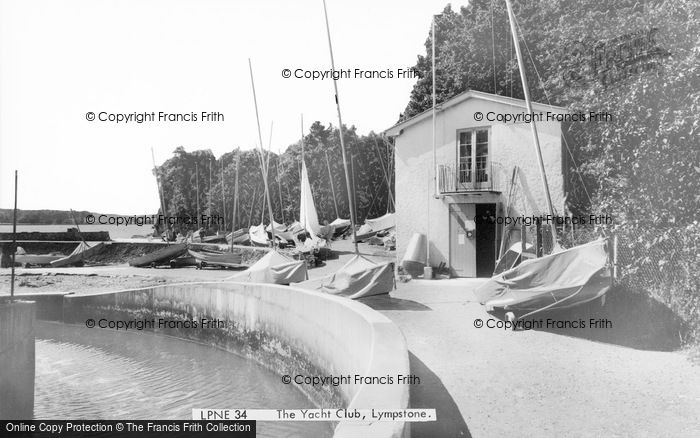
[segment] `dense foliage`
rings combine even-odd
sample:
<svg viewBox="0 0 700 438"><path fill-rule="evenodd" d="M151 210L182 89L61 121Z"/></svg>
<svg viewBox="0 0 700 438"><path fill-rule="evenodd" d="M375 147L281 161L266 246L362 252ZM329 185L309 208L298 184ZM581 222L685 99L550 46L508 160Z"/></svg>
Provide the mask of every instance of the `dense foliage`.
<svg viewBox="0 0 700 438"><path fill-rule="evenodd" d="M264 201L264 187L258 150L236 150L225 154L217 159L210 150L186 151L184 147L177 147L173 155L158 170L164 191L167 214L173 216L197 216L197 183L199 187L199 213L223 216L225 207L226 229L230 229L233 212L236 171L238 167L238 203L235 228L239 228L262 222L269 223L267 205ZM304 138L304 156L320 221L332 221L337 218L332 193L335 189L338 213L341 218L349 218L348 198L338 132L337 128L314 122ZM354 127L343 130L348 156L348 164L353 172L357 213L360 220L381 216L391 205L385 174L393 155L390 145L381 137L373 133L365 136L358 136ZM268 187L270 191L274 218L278 222L291 222L299 217L301 156L301 141L289 146L283 154L269 153ZM329 166L333 187L329 177Z"/></svg>

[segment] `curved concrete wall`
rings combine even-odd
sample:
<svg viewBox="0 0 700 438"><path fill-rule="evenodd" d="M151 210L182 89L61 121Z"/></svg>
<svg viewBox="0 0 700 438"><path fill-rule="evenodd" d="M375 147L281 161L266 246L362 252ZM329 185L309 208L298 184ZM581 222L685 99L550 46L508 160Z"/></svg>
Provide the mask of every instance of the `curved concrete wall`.
<svg viewBox="0 0 700 438"><path fill-rule="evenodd" d="M29 419L33 418L34 398L35 344L35 314L34 303L24 301L6 302L4 300L0 302L0 419Z"/></svg>
<svg viewBox="0 0 700 438"><path fill-rule="evenodd" d="M220 330L160 330L176 336L211 343L246 355L282 375L345 375L378 376L409 374L409 360L405 340L401 332L388 318L360 303L347 299L291 287L266 284L234 283L199 283L195 284L167 285L143 289L90 295L71 295L64 298L64 317L67 322L84 323L87 318L132 319L150 318L183 319L216 319L234 322L234 326ZM305 392L321 407L404 409L409 405L409 385L350 385L324 387L325 391ZM409 433L408 423L377 422L367 425L340 421L335 430L335 437L407 437Z"/></svg>

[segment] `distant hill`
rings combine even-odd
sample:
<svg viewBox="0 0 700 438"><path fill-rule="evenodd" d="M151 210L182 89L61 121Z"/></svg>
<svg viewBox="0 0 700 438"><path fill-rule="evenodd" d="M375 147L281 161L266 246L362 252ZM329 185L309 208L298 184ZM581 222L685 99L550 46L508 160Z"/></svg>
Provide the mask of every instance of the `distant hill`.
<svg viewBox="0 0 700 438"><path fill-rule="evenodd" d="M73 221L70 211L58 210L18 210L17 215L17 224L61 225L73 225ZM0 223L13 223L13 209L0 209ZM80 224L84 224L84 219L88 214L99 215L100 213L85 211L74 211L75 220ZM118 215L109 215L112 216L120 216Z"/></svg>

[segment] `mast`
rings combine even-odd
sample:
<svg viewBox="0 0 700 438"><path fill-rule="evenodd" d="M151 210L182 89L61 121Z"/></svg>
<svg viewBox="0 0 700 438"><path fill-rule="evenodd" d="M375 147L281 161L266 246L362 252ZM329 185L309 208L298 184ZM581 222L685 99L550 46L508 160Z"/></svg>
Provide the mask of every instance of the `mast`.
<svg viewBox="0 0 700 438"><path fill-rule="evenodd" d="M436 173L437 175L436 152L436 78L435 45L436 47L435 38L436 34L435 29L435 16L433 14L431 26L431 58L432 80L432 138L433 160L432 164L433 176L433 196L437 196L438 190ZM427 204L427 215L428 225L426 229L426 266L430 267L430 230L431 226L430 221L430 207L431 201L429 196Z"/></svg>
<svg viewBox="0 0 700 438"><path fill-rule="evenodd" d="M11 279L10 301L14 301L15 267L15 262L17 249L16 242L16 236L17 214L17 195L18 175L18 171L15 170L14 202L13 217L13 227L12 252Z"/></svg>
<svg viewBox="0 0 700 438"><path fill-rule="evenodd" d="M558 247L555 221L553 220L554 216L554 212L549 189L538 136L535 120L534 119L530 122L533 141L538 161L539 169L547 204L548 209L552 219L550 222L554 248ZM524 63L520 48L518 35L515 23L515 16L513 12L510 0L505 0L509 18L510 27L519 67L520 74L524 92L527 110L529 114L533 114L533 110L526 76Z"/></svg>
<svg viewBox="0 0 700 438"><path fill-rule="evenodd" d="M257 184L254 188L254 191L253 196L251 199L251 206L249 214L248 228L250 228L252 224L252 218L254 207L254 203L255 203L254 199L257 192Z"/></svg>
<svg viewBox="0 0 700 438"><path fill-rule="evenodd" d="M196 181L197 195L197 224L199 224L199 218L200 220L199 213L199 167L195 161L194 166L194 177Z"/></svg>
<svg viewBox="0 0 700 438"><path fill-rule="evenodd" d="M163 189L159 179L158 174L153 148L151 148L152 155L153 169L156 179L159 196L160 203L161 205L161 209L164 219L168 216L165 210L165 203ZM167 225L167 219L166 222Z"/></svg>
<svg viewBox="0 0 700 438"><path fill-rule="evenodd" d="M234 194L234 201L232 217L231 234L232 238L230 250L233 251L233 241L234 233L236 230L237 208L238 206L238 190L239 186L238 182L239 176L239 157L237 154L236 161L235 175Z"/></svg>
<svg viewBox="0 0 700 438"><path fill-rule="evenodd" d="M224 178L224 168L223 157L222 155L221 164L221 183L222 205L222 216L224 220L223 228L225 231L226 227L225 221L226 215L225 191Z"/></svg>
<svg viewBox="0 0 700 438"><path fill-rule="evenodd" d="M384 164L379 147L376 141L376 136L374 140L375 148L377 152L383 172L387 186L388 190L388 197L391 205L395 206L394 198L391 189L391 185L387 170L384 166ZM387 205L387 213L389 213L389 205Z"/></svg>
<svg viewBox="0 0 700 438"><path fill-rule="evenodd" d="M212 213L211 210L211 206L212 176L212 168L211 157L209 160L209 185L207 189L208 212L208 216L211 217Z"/></svg>
<svg viewBox="0 0 700 438"><path fill-rule="evenodd" d="M328 155L326 150L324 150L329 176L330 183L332 192L334 206L337 218L340 218L338 210L337 202L334 187L333 180L330 167Z"/></svg>
<svg viewBox="0 0 700 438"><path fill-rule="evenodd" d="M355 208L354 202L352 194L350 177L348 173L348 164L347 160L343 134L343 126L338 93L337 80L333 76L333 82L335 94L335 100L338 114L340 142L344 166L350 213L350 217L353 236L353 241L356 255L359 255L359 250L356 235L356 220L354 208ZM324 11L328 40L332 72L335 71L331 38L327 12L326 2L323 0Z"/></svg>
<svg viewBox="0 0 700 438"><path fill-rule="evenodd" d="M281 176L279 169L279 162L281 158L281 153L279 156L278 154L278 159L275 163L276 167L278 184L278 189L280 204L280 208L282 216L283 222L284 223L286 223L286 219L284 214L283 203L282 195Z"/></svg>
<svg viewBox="0 0 700 438"><path fill-rule="evenodd" d="M271 222L271 231L272 243L273 249L276 245L275 232L274 227L272 224L273 219L272 206L269 194L269 190L267 178L267 170L266 165L262 164L262 170L265 193L265 196L267 200L268 211ZM249 57L249 66L255 109L260 149L261 155L261 162L263 161L264 153L258 108L253 75L251 59Z"/></svg>

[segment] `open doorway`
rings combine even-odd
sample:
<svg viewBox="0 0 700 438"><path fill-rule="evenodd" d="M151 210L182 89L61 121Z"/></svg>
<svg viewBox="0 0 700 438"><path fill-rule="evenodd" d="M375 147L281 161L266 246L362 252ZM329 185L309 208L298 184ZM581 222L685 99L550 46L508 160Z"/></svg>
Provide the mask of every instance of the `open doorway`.
<svg viewBox="0 0 700 438"><path fill-rule="evenodd" d="M497 245L496 238L496 204L476 204L475 213L476 233L476 271L477 277L491 277L494 271L497 256L496 251Z"/></svg>

